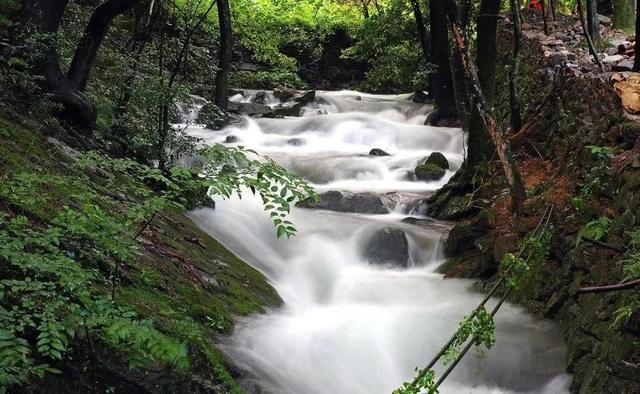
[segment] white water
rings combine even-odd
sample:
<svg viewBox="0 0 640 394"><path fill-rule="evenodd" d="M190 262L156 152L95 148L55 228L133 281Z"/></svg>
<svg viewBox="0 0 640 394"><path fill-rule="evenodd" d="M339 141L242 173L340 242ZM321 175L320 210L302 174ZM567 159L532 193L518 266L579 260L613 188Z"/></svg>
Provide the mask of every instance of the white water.
<svg viewBox="0 0 640 394"><path fill-rule="evenodd" d="M415 367L424 365L448 339L461 319L477 305L482 295L471 290L471 281L445 280L433 270L442 262L438 243L447 225L435 222L429 226L417 226L399 222L406 216L406 203L443 185L462 162L463 139L460 130L421 126L430 107L409 102L407 95L391 96L366 95L355 92L324 92L317 95L316 102L306 108L302 118L249 120L243 127L231 127L217 132L194 127L189 130L209 143L223 142L228 135L238 136L239 144L270 156L283 165L314 183L319 191L332 190L391 192L385 195L393 212L387 215L362 215L293 208L291 219L298 229L298 236L289 240L279 240L259 201L246 194L241 200L217 201L216 209L198 209L190 215L202 227L238 255L263 272L284 300L284 306L267 314L249 317L239 322L233 336L226 341L224 348L240 367L253 377L247 384L248 391L276 393L326 393L363 394L388 393L413 376ZM441 388L441 393L567 393L570 378L564 374L564 347L558 330L548 322L533 318L516 306L505 304L496 316L497 342L489 352L470 352ZM405 230L410 240L411 269L403 270L371 266L362 256L363 245L376 229L384 226L396 226ZM432 151L444 152L452 167L443 180L429 183L414 182L407 173ZM372 158L366 154L373 147L386 150L392 156Z"/></svg>

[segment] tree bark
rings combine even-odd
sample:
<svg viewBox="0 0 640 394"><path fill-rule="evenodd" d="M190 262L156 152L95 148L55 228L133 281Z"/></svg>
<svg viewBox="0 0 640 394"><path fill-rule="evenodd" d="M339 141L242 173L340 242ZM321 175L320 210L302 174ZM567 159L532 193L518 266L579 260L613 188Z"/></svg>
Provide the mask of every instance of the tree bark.
<svg viewBox="0 0 640 394"><path fill-rule="evenodd" d="M107 33L112 20L117 16L131 9L137 4L139 0L109 0L97 7L87 25L83 35L77 47L72 61L67 74L67 78L73 86L82 91L84 91L91 69L96 57L99 48Z"/></svg>
<svg viewBox="0 0 640 394"><path fill-rule="evenodd" d="M588 31L592 39L596 41L600 40L600 25L598 17L597 4L597 0L586 0L587 16L587 23Z"/></svg>
<svg viewBox="0 0 640 394"><path fill-rule="evenodd" d="M220 44L218 70L216 75L215 92L215 104L222 109L226 109L228 104L229 82L229 78L230 66L232 58L233 36L229 0L217 0L218 11L220 32Z"/></svg>
<svg viewBox="0 0 640 394"><path fill-rule="evenodd" d="M421 45L425 62L427 65L430 61L430 49L429 42L430 38L425 27L423 15L419 4L418 0L411 0L411 5L412 3L414 17L416 24L417 30Z"/></svg>
<svg viewBox="0 0 640 394"><path fill-rule="evenodd" d="M635 30L636 28L635 35L636 39L635 44L635 57L633 69L634 72L640 72L640 6L636 6L636 21Z"/></svg>
<svg viewBox="0 0 640 394"><path fill-rule="evenodd" d="M448 15L452 33L454 40L459 52L460 60L463 65L467 82L467 89L470 103L473 107L473 111L478 111L494 143L505 174L510 191L512 200L512 208L515 213L519 214L526 197L523 181L512 154L509 143L499 128L488 106L479 81L476 67L469 53L461 28L457 19L457 12L455 0L448 0L447 4L448 8Z"/></svg>
<svg viewBox="0 0 640 394"><path fill-rule="evenodd" d="M613 24L614 28L623 30L628 31L632 31L634 24L634 19L635 11L634 13L635 0L612 0L613 10Z"/></svg>
<svg viewBox="0 0 640 394"><path fill-rule="evenodd" d="M431 75L430 86L432 95L434 99L435 109L428 117L427 123L434 125L442 118L451 117L456 115L456 100L454 92L450 59L449 42L446 17L446 6L442 0L430 0L429 4L430 12L431 50L432 63L436 65L437 69L435 73Z"/></svg>
<svg viewBox="0 0 640 394"><path fill-rule="evenodd" d="M491 106L494 100L496 63L497 59L497 42L496 33L498 16L501 6L501 0L481 0L477 24L477 51L476 58L479 82L485 95L488 105ZM491 157L495 151L495 147L492 142L481 116L477 111L471 111L469 124L466 165L466 171L473 171L477 165Z"/></svg>
<svg viewBox="0 0 640 394"><path fill-rule="evenodd" d="M514 30L513 34L514 38L513 61L509 76L509 97L511 120L512 132L515 133L519 132L522 127L521 109L519 97L517 80L520 61L520 54L522 39L522 34L520 20L518 16L520 9L520 0L511 0L511 4L514 11L513 17L514 21Z"/></svg>
<svg viewBox="0 0 640 394"><path fill-rule="evenodd" d="M540 3L542 8L543 26L544 31L545 35L549 35L548 22L547 18L546 9L545 0L541 0Z"/></svg>
<svg viewBox="0 0 640 394"><path fill-rule="evenodd" d="M49 48L42 56L36 66L37 71L44 77L46 88L52 95L52 100L62 106L62 110L56 115L61 119L66 120L85 131L91 130L95 127L96 113L95 106L67 79L62 71L56 46L53 41ZM69 0L25 0L23 5L25 16L37 26L44 33L56 35Z"/></svg>
<svg viewBox="0 0 640 394"><path fill-rule="evenodd" d="M588 45L589 51L593 57L595 62L602 71L603 65L596 50L588 30L587 24L586 23L582 6L582 0L577 0L577 7L580 20L583 32Z"/></svg>

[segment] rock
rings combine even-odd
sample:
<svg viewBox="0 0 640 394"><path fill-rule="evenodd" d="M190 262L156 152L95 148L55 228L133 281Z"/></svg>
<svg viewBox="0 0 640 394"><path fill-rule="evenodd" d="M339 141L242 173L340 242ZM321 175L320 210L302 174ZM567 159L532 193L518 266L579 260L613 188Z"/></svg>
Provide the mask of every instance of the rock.
<svg viewBox="0 0 640 394"><path fill-rule="evenodd" d="M257 103L245 103L233 101L228 101L228 110L231 112L243 115L252 116L263 115L273 111L273 109L266 105Z"/></svg>
<svg viewBox="0 0 640 394"><path fill-rule="evenodd" d="M607 56L602 60L604 64L613 64L619 62L624 59L624 56L619 54L617 55Z"/></svg>
<svg viewBox="0 0 640 394"><path fill-rule="evenodd" d="M626 53L627 49L625 45L626 44L619 44L617 48L617 52L616 53L620 55L624 55Z"/></svg>
<svg viewBox="0 0 640 394"><path fill-rule="evenodd" d="M363 253L365 258L372 264L406 268L409 264L409 253L408 240L404 231L396 228L386 227L379 230L369 239L365 245Z"/></svg>
<svg viewBox="0 0 640 394"><path fill-rule="evenodd" d="M598 14L598 19L601 25L602 24L604 26L611 26L612 21L611 18L603 15Z"/></svg>
<svg viewBox="0 0 640 394"><path fill-rule="evenodd" d="M421 90L417 90L412 96L412 101L416 103L419 103L424 104L432 102L431 98L427 92Z"/></svg>
<svg viewBox="0 0 640 394"><path fill-rule="evenodd" d="M304 208L332 210L333 211L354 213L369 214L386 214L390 212L379 195L370 192L358 193L351 193L335 191L330 191L320 195L320 201L316 202L308 200L299 202L297 206Z"/></svg>
<svg viewBox="0 0 640 394"><path fill-rule="evenodd" d="M635 122L631 121L633 122L628 122L623 124L621 128L621 135L624 142L626 148L631 149L640 138L640 123Z"/></svg>
<svg viewBox="0 0 640 394"><path fill-rule="evenodd" d="M242 120L240 117L220 108L212 103L207 103L200 109L195 123L207 125L205 126L210 129L218 130L232 123L238 123Z"/></svg>
<svg viewBox="0 0 640 394"><path fill-rule="evenodd" d="M476 215L470 223L464 223L454 226L450 231L445 242L444 251L447 256L456 256L468 250L473 249L475 240L485 235L491 229L495 226L495 216L487 210L483 210Z"/></svg>
<svg viewBox="0 0 640 394"><path fill-rule="evenodd" d="M296 117L300 116L300 113L303 105L301 102L289 101L278 106L269 112L263 114L262 116L268 118L281 118L287 116L291 116Z"/></svg>
<svg viewBox="0 0 640 394"><path fill-rule="evenodd" d="M634 61L630 59L626 59L613 66L612 69L614 71L631 71L633 67Z"/></svg>
<svg viewBox="0 0 640 394"><path fill-rule="evenodd" d="M550 64L553 66L559 66L561 65L567 60L565 55L561 52L545 52L545 56L549 59Z"/></svg>
<svg viewBox="0 0 640 394"><path fill-rule="evenodd" d="M415 175L418 180L423 181L433 181L441 179L446 174L446 170L436 165L432 164L421 164L416 167L415 171Z"/></svg>
<svg viewBox="0 0 640 394"><path fill-rule="evenodd" d="M442 153L438 152L432 152L424 162L424 164L432 164L437 166L443 169L449 169L449 163L445 156Z"/></svg>
<svg viewBox="0 0 640 394"><path fill-rule="evenodd" d="M385 151L381 149L377 148L373 148L369 153L370 156L389 156L389 154Z"/></svg>
<svg viewBox="0 0 640 394"><path fill-rule="evenodd" d="M300 138L291 138L287 140L287 142L288 144L294 146L302 146L306 143L304 139Z"/></svg>
<svg viewBox="0 0 640 394"><path fill-rule="evenodd" d="M234 143L238 142L238 137L234 135L228 135L225 139L224 143Z"/></svg>

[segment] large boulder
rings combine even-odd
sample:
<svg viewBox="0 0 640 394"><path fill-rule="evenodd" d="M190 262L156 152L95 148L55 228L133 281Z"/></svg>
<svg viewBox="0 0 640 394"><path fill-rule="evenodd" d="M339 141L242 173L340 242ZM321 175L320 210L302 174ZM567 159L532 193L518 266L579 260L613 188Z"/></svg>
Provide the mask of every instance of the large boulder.
<svg viewBox="0 0 640 394"><path fill-rule="evenodd" d="M287 116L291 116L296 117L300 116L301 111L303 106L302 102L288 101L282 104L281 104L274 108L270 111L262 115L263 117L272 118L281 118Z"/></svg>
<svg viewBox="0 0 640 394"><path fill-rule="evenodd" d="M273 109L267 105L256 103L247 103L243 102L229 101L227 109L231 112L238 114L250 116L255 116L264 115L269 113L273 111Z"/></svg>
<svg viewBox="0 0 640 394"><path fill-rule="evenodd" d="M425 164L433 164L443 169L448 169L450 168L449 163L445 156L442 153L438 152L432 152L427 158L424 163Z"/></svg>
<svg viewBox="0 0 640 394"><path fill-rule="evenodd" d="M363 252L364 256L371 264L382 265L392 267L399 267L406 268L409 264L409 249L407 236L402 230L390 227L385 227L375 232L371 238L366 243Z"/></svg>
<svg viewBox="0 0 640 394"><path fill-rule="evenodd" d="M207 125L205 126L210 129L218 130L230 124L242 122L240 117L220 108L213 103L207 103L200 109L195 123Z"/></svg>
<svg viewBox="0 0 640 394"><path fill-rule="evenodd" d="M440 179L445 176L446 170L434 164L425 164L427 163L418 165L415 169L415 175L418 180L423 181L435 181Z"/></svg>
<svg viewBox="0 0 640 394"><path fill-rule="evenodd" d="M368 214L386 214L390 212L388 208L386 208L382 199L378 194L366 192L364 193L350 193L335 191L330 191L320 195L320 201L316 202L309 200L299 202L297 206L304 208L309 208L329 210L341 212Z"/></svg>

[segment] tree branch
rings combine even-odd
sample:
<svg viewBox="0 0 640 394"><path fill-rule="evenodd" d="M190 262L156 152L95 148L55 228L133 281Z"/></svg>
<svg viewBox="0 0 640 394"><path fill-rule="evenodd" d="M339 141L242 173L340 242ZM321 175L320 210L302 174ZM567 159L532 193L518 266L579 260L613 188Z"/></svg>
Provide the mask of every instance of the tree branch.
<svg viewBox="0 0 640 394"><path fill-rule="evenodd" d="M629 281L618 284L612 285L601 285L586 287L581 288L577 290L576 294L598 293L618 291L627 290L635 288L640 286L640 278L635 280Z"/></svg>

